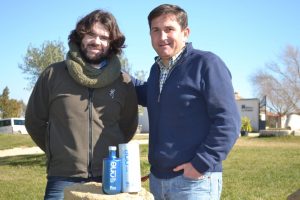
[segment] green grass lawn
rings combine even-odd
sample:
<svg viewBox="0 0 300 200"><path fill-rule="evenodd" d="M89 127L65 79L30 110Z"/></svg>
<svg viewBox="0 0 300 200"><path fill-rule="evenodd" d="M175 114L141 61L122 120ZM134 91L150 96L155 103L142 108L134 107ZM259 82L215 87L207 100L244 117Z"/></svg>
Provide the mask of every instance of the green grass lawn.
<svg viewBox="0 0 300 200"><path fill-rule="evenodd" d="M45 155L25 155L27 156L22 156L8 157L0 158L0 200L39 200L43 199L43 195L45 187L46 182L45 165Z"/></svg>
<svg viewBox="0 0 300 200"><path fill-rule="evenodd" d="M257 138L244 137L240 138L224 163L222 200L285 200L288 195L300 188L300 137L279 137ZM21 199L23 200L42 199L46 182L45 165L45 155L27 155L25 156L5 157L0 159L0 199ZM142 175L149 173L149 165L147 161L147 145L140 145ZM143 187L148 188L148 181L143 183ZM0 140L0 146L2 147L2 141L3 137L1 135Z"/></svg>
<svg viewBox="0 0 300 200"><path fill-rule="evenodd" d="M223 182L223 188L222 199L227 200L237 199L242 200L285 200L288 195L300 188L300 137L292 137L287 137L250 138L240 138L225 162L224 161Z"/></svg>
<svg viewBox="0 0 300 200"><path fill-rule="evenodd" d="M0 150L12 148L17 147L29 147L36 146L32 140L29 135L11 134L5 134L1 133L0 136Z"/></svg>

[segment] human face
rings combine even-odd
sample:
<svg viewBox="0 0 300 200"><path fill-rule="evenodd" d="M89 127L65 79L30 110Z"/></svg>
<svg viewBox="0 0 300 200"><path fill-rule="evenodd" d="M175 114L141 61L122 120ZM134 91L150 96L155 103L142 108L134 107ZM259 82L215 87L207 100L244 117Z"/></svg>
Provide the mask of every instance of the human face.
<svg viewBox="0 0 300 200"><path fill-rule="evenodd" d="M182 29L176 19L175 15L171 14L165 14L153 19L151 22L151 28L150 32L152 45L155 50L162 60L164 64L168 63L170 58L174 56L184 47L189 35L189 28Z"/></svg>
<svg viewBox="0 0 300 200"><path fill-rule="evenodd" d="M85 60L89 63L94 64L98 64L102 61L100 60L107 55L110 45L109 37L109 33L107 29L104 26L104 25L99 22L98 22L93 25L93 26L90 33L85 34L82 40L81 45L81 51L83 52L83 56Z"/></svg>

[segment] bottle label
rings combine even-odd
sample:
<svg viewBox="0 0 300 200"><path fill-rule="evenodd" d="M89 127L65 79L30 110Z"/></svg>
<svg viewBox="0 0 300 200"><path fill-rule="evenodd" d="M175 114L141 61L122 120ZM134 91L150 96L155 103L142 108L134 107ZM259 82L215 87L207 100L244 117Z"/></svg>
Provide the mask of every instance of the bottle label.
<svg viewBox="0 0 300 200"><path fill-rule="evenodd" d="M103 192L106 194L116 194L121 192L122 180L121 179L121 161L120 159L116 160L105 159L103 163L103 167L102 186Z"/></svg>
<svg viewBox="0 0 300 200"><path fill-rule="evenodd" d="M116 175L117 171L116 173L116 167L117 163L113 161L110 163L110 183L112 183L116 182Z"/></svg>
<svg viewBox="0 0 300 200"><path fill-rule="evenodd" d="M140 165L139 144L134 142L130 143L119 144L119 153L122 163L122 192L139 192L141 189L141 182Z"/></svg>

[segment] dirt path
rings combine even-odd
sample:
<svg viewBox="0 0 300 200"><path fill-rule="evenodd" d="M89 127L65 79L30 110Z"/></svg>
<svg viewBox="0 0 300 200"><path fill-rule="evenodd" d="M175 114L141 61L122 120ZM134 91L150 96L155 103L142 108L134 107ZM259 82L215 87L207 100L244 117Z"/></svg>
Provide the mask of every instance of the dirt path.
<svg viewBox="0 0 300 200"><path fill-rule="evenodd" d="M10 149L0 150L0 157L14 156L21 155L39 154L43 154L44 152L38 147L22 147L20 148L16 148Z"/></svg>

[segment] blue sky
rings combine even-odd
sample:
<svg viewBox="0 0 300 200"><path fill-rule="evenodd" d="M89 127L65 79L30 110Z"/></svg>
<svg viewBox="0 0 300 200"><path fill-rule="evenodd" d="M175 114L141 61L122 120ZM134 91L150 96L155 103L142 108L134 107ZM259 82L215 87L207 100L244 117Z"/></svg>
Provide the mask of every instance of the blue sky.
<svg viewBox="0 0 300 200"><path fill-rule="evenodd" d="M48 1L28 0L24 1L14 0L2 0L0 4L1 34L0 40L1 48L1 55L0 92L7 86L10 91L10 97L27 103L31 91L25 89L29 83L22 71L18 68L18 64L22 63L29 45L39 48L44 42L57 40L62 41L67 49L67 38L70 32L75 26L77 21L82 17L95 9L104 9L113 13L117 20L121 30L125 34L127 47L125 53L133 71L142 70L149 72L156 55L151 46L147 21L147 16L153 8L163 3L178 4L188 12L191 33L189 40L195 48L214 52L222 58L231 71L234 89L244 98L254 98L253 88L249 80L250 76L258 70L263 68L267 62L276 61L278 56L288 44L300 48L300 1L296 0L246 0L242 1L234 0L221 1L215 0L181 0L165 1L153 0L149 1L135 0L111 0L107 1L95 0L54 0Z"/></svg>

